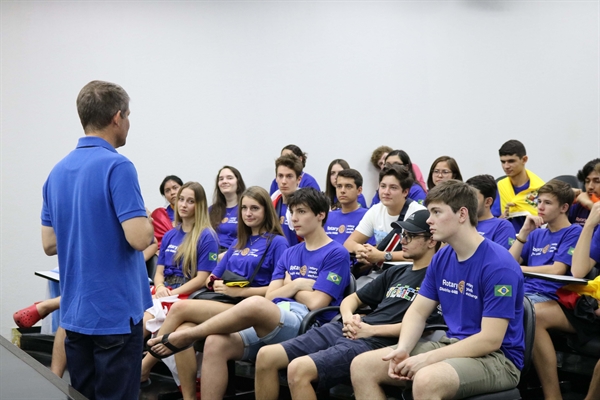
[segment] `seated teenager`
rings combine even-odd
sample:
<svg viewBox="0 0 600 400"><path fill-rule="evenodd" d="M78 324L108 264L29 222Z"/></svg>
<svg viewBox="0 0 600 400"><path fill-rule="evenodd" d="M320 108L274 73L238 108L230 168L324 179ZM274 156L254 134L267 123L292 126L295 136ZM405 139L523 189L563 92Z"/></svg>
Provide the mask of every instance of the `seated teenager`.
<svg viewBox="0 0 600 400"><path fill-rule="evenodd" d="M597 316L593 321L576 316L574 310L564 306L556 301L547 301L536 306L536 327L533 357L533 361L542 386L544 397L548 399L562 399L557 370L557 362L555 350L548 331L555 330L572 333L577 333L579 341L584 343L600 335L600 320ZM600 259L600 237L596 228L600 222L600 202L596 202L593 206L582 230L573 252L571 272L574 277L584 278ZM594 370L588 394L586 400L600 399L600 363L598 363ZM596 195L600 194L600 187L596 187Z"/></svg>
<svg viewBox="0 0 600 400"><path fill-rule="evenodd" d="M516 233L518 233L524 222L527 215L537 216L536 201L537 191L545 182L532 172L525 168L528 158L525 147L519 140L509 140L503 144L499 150L500 161L506 177L497 182L498 187L499 199L492 207L492 213L496 216L501 216L507 219L512 223Z"/></svg>
<svg viewBox="0 0 600 400"><path fill-rule="evenodd" d="M211 225L217 234L219 246L219 260L237 237L238 211L238 203L241 195L246 188L241 174L236 168L229 166L224 166L219 171L216 180L212 206L209 207L209 214Z"/></svg>
<svg viewBox="0 0 600 400"><path fill-rule="evenodd" d="M477 196L478 203L477 216L478 220L477 229L482 236L499 244L509 250L515 239L515 233L512 224L504 219L495 218L491 211L491 207L496 197L497 189L495 179L490 175L476 175L465 182L475 189Z"/></svg>
<svg viewBox="0 0 600 400"><path fill-rule="evenodd" d="M346 240L352 233L368 209L362 207L358 202L358 198L362 191L362 185L363 181L362 176L359 172L353 169L344 169L337 174L336 183L336 197L340 204L339 208L329 213L325 227L325 231L331 239L343 245ZM372 244L376 243L373 240Z"/></svg>
<svg viewBox="0 0 600 400"><path fill-rule="evenodd" d="M281 151L280 156L291 154L295 155L301 161L302 167L301 172L306 167L307 153L302 152L302 150L296 145L291 144L284 147ZM316 180L309 174L303 171L300 176L302 180L300 181L299 186L301 188L308 187L312 187L320 191L320 188ZM272 195L279 189L276 178L274 179L270 187L270 194Z"/></svg>
<svg viewBox="0 0 600 400"><path fill-rule="evenodd" d="M583 227L593 205L596 202L600 199L595 193L597 187L600 188L600 174L595 171L595 166L600 164L600 159L597 158L586 163L582 169L578 171L577 176L578 180L584 185L584 191L577 195L575 203L571 207L569 211L569 221L574 224L578 224Z"/></svg>
<svg viewBox="0 0 600 400"><path fill-rule="evenodd" d="M284 234L290 246L297 244L301 241L294 229L291 219L290 211L287 204L289 196L295 192L299 187L302 177L302 163L294 154L287 154L280 157L275 161L276 171L276 180L278 188L271 196L276 212Z"/></svg>
<svg viewBox="0 0 600 400"><path fill-rule="evenodd" d="M345 160L341 159L335 159L329 165L326 177L326 186L325 195L329 198L331 206L331 210L339 209L341 205L336 195L336 179L339 172L346 169L350 168L349 164ZM366 201L362 193L359 193L357 200L361 207L367 209Z"/></svg>
<svg viewBox="0 0 600 400"><path fill-rule="evenodd" d="M447 156L439 156L431 165L427 181L428 190L430 190L441 182L451 179L462 181L463 179L460 170L456 161L454 158Z"/></svg>
<svg viewBox="0 0 600 400"><path fill-rule="evenodd" d="M172 229L175 216L175 212L174 210L177 203L177 194L180 188L183 184L182 180L178 177L174 175L169 175L163 179L159 188L161 195L164 196L168 203L166 207L160 207L154 210L151 215L154 229L154 235L157 240L158 248L159 250L164 234L168 231Z"/></svg>
<svg viewBox="0 0 600 400"><path fill-rule="evenodd" d="M380 173L379 178L379 194L382 201L369 209L365 214L356 228L344 243L344 247L351 253L355 254L358 261L367 264L374 264L379 267L385 264L392 265L405 260L401 250L392 250L393 244L387 252L367 243L371 238L375 238L375 242L380 245L392 230L392 223L398 221L399 218L404 220L416 211L425 208L413 200L407 198L408 193L414 182L407 168L403 166L387 164ZM364 284L375 277L375 273L359 279L359 286Z"/></svg>
<svg viewBox="0 0 600 400"><path fill-rule="evenodd" d="M247 189L241 196L237 215L241 222L237 226L237 238L213 272L209 280L215 292L238 298L245 298L253 296L265 296L275 265L288 246L267 192L262 188L255 186ZM166 335L179 329L184 329L202 323L215 315L232 307L234 305L211 300L182 300L174 303L157 335ZM176 354L175 360L182 390L187 396L196 392L196 357L192 348ZM226 270L231 272L252 281L245 287L229 286L221 279ZM157 359L148 353L142 361L142 380L146 380Z"/></svg>
<svg viewBox="0 0 600 400"><path fill-rule="evenodd" d="M256 296L246 299L229 309L197 326L175 332L166 337L158 337L148 342L154 352L166 356L198 340L206 338L202 367L201 393L204 400L221 399L225 393L227 382L227 360L255 359L258 351L264 345L278 343L297 336L301 321L308 312L330 305L340 305L345 287L349 284L349 257L346 250L327 236L323 228L329 209L329 203L324 194L312 188L303 188L289 196L289 203L293 223L298 233L304 237L304 242L287 249L279 260L265 297ZM332 313L325 313L320 321L327 321L332 317Z"/></svg>
<svg viewBox="0 0 600 400"><path fill-rule="evenodd" d="M439 184L428 193L426 204L430 214L428 221L433 240L449 243L433 257L417 296L404 316L397 347L380 349L361 354L354 359L351 366L351 376L356 400L386 399L381 384L402 386L411 381L413 399L442 399L459 398L514 388L518 383L524 355L523 302L523 276L518 264L503 247L479 235L476 229L477 221L476 215L477 203L475 192L466 184L453 179ZM424 330L427 318L440 305L449 331L439 341L418 343Z"/></svg>
<svg viewBox="0 0 600 400"><path fill-rule="evenodd" d="M412 185L408 194L408 198L418 202L420 204L422 204L426 196L425 185L419 182L416 177L416 172L418 169L415 164L412 163L407 153L402 150L393 150L386 156L385 161L386 164L404 165L408 170L414 181L413 185ZM372 201L372 206L380 202L379 194L377 190Z"/></svg>
<svg viewBox="0 0 600 400"><path fill-rule="evenodd" d="M569 184L556 180L551 180L539 189L538 194L537 216L528 215L524 223L510 249L510 253L521 265L522 272L534 272L561 275L570 275L573 251L582 230L580 226L569 222L567 215L570 206L574 198L574 194ZM560 283L537 278L525 277L525 293L534 303L537 311L538 303L557 299L556 290L564 285ZM546 227L542 228L545 223Z"/></svg>
<svg viewBox="0 0 600 400"><path fill-rule="evenodd" d="M256 399L277 399L279 388L278 371L288 367L288 382L293 399L316 398L314 384L323 389L328 389L340 383L350 382L350 365L354 357L367 351L393 345L399 335L403 316L411 303L415 298L431 259L439 246L432 238L426 221L429 216L428 210L419 210L410 216L408 220L399 222L404 230L402 236L402 246L405 255L413 260L413 265L394 266L388 269L375 280L344 299L340 307L341 321L328 323L320 327L311 329L303 335L279 344L263 347L258 353L256 365ZM373 312L363 317L356 312L364 305L369 305ZM436 310L429 323L443 323L441 316Z"/></svg>

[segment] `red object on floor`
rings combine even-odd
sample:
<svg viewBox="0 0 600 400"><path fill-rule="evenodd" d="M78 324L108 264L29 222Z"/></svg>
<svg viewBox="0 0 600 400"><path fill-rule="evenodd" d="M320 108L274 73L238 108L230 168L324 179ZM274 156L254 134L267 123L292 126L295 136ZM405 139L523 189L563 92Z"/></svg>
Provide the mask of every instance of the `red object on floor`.
<svg viewBox="0 0 600 400"><path fill-rule="evenodd" d="M15 322L19 328L29 328L36 324L36 323L43 318L39 313L37 309L36 304L41 302L37 302L32 305L24 309L18 311L13 314L13 318Z"/></svg>

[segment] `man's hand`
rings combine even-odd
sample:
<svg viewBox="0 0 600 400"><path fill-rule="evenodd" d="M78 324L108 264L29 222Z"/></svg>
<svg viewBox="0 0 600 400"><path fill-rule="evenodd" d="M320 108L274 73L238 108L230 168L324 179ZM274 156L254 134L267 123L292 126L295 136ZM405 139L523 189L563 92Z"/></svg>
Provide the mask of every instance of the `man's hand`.
<svg viewBox="0 0 600 400"><path fill-rule="evenodd" d="M367 250L366 250L364 245L357 245L355 252L355 256L357 260L358 261L364 263L368 263L367 258Z"/></svg>
<svg viewBox="0 0 600 400"><path fill-rule="evenodd" d="M510 208L516 206L516 204L511 202L510 202L505 205L504 213L503 211L502 215L498 218L508 219L509 217L510 212Z"/></svg>
<svg viewBox="0 0 600 400"><path fill-rule="evenodd" d="M358 331L360 331L362 322L360 316L357 314L353 314L351 318L347 321L343 321L343 329L342 327L343 336L350 339L355 339Z"/></svg>
<svg viewBox="0 0 600 400"><path fill-rule="evenodd" d="M585 223L585 225L588 225L592 227L595 227L600 224L600 202L596 202L592 207Z"/></svg>
<svg viewBox="0 0 600 400"><path fill-rule="evenodd" d="M407 358L396 366L395 372L399 375L405 379L409 380L413 379L415 374L422 368L427 366L431 364L428 360L428 353L424 353L413 356Z"/></svg>
<svg viewBox="0 0 600 400"><path fill-rule="evenodd" d="M236 287L230 287L226 285L223 281L223 280L218 279L220 280L215 280L213 283L213 289L215 293L219 293L234 297L238 297L240 295L238 295L240 288Z"/></svg>
<svg viewBox="0 0 600 400"><path fill-rule="evenodd" d="M164 285L156 289L155 293L154 298L158 299L164 297L170 296L171 294L170 290L165 286Z"/></svg>
<svg viewBox="0 0 600 400"><path fill-rule="evenodd" d="M523 240L526 240L529 234L534 230L544 224L542 217L536 216L529 214L526 218L524 223L519 233L519 237Z"/></svg>
<svg viewBox="0 0 600 400"><path fill-rule="evenodd" d="M373 263L373 264L384 261L384 255L385 253L379 250L375 247L369 244L365 244L364 247L366 251L365 258L369 263Z"/></svg>
<svg viewBox="0 0 600 400"><path fill-rule="evenodd" d="M397 349L382 358L383 361L389 361L388 375L393 379L398 380L410 380L404 376L402 376L399 372L398 366L405 360L409 357L409 353L402 349Z"/></svg>

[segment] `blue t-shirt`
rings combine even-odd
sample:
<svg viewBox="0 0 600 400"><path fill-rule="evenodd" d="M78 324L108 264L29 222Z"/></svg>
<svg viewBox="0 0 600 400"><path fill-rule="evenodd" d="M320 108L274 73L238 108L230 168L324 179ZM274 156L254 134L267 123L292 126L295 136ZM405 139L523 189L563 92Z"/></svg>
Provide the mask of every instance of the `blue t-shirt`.
<svg viewBox="0 0 600 400"><path fill-rule="evenodd" d="M176 265L173 259L179 246L184 240L186 234L179 226L165 233L157 261L157 265L164 265L164 278L171 276L185 277L184 276L180 263ZM201 233L197 245L197 270L211 272L215 268L217 263L218 247L217 241L210 229L204 229Z"/></svg>
<svg viewBox="0 0 600 400"><path fill-rule="evenodd" d="M41 221L43 226L52 227L56 235L61 295L61 326L65 329L87 335L129 334L131 321L136 324L142 319L144 311L152 305L146 269L142 252L136 250L127 242L121 223L130 219L147 215L139 186L137 173L132 163L102 138L89 136L79 139L77 147L54 167L44 185Z"/></svg>
<svg viewBox="0 0 600 400"><path fill-rule="evenodd" d="M218 239L219 246L227 249L231 246L233 242L237 237L238 213L238 205L234 205L236 206L230 208L226 208L226 212L219 225L217 226L216 231Z"/></svg>
<svg viewBox="0 0 600 400"><path fill-rule="evenodd" d="M370 208L379 203L380 203L380 199L379 197L378 190L376 190L372 200Z"/></svg>
<svg viewBox="0 0 600 400"><path fill-rule="evenodd" d="M174 221L175 217L175 213L173 208L172 208L170 204L166 207L167 216L168 215L171 221Z"/></svg>
<svg viewBox="0 0 600 400"><path fill-rule="evenodd" d="M343 245L346 240L353 232L368 209L361 207L349 213L344 214L341 209L329 212L324 228L327 235L333 240ZM375 238L371 237L367 243L375 245Z"/></svg>
<svg viewBox="0 0 600 400"><path fill-rule="evenodd" d="M598 263L600 263L600 228L599 230L597 226L594 232L590 246L590 258L591 258Z"/></svg>
<svg viewBox="0 0 600 400"><path fill-rule="evenodd" d="M479 234L492 241L499 244L509 250L515 239L515 234L513 226L511 223L504 219L494 218L487 219L489 220L478 221L477 229Z"/></svg>
<svg viewBox="0 0 600 400"><path fill-rule="evenodd" d="M303 172L301 180L298 186L300 188L308 187L312 187L319 191L321 191L321 190L316 180L312 176L305 172ZM278 186L276 180L277 179L274 179L270 187L270 195L271 195L276 191L278 190Z"/></svg>
<svg viewBox="0 0 600 400"><path fill-rule="evenodd" d="M251 277L266 249L268 234L251 236L242 250L236 249L237 238L217 266L213 271L214 275L220 278L226 270L237 274L243 276L248 279ZM270 282L276 264L283 253L288 247L287 241L283 236L277 235L273 235L268 253L265 256L264 261L254 279L251 283L249 287L260 287L267 286Z"/></svg>
<svg viewBox="0 0 600 400"><path fill-rule="evenodd" d="M572 255L582 229L579 225L573 224L568 227L562 229L556 232L552 232L548 229L537 229L531 232L526 243L524 245L521 253L522 265L529 266L535 266L550 265L557 261L566 264L569 268L566 275L571 275L570 268L572 261ZM540 293L557 300L556 290L563 286L564 283L550 281L537 278L525 277L525 293L530 294Z"/></svg>
<svg viewBox="0 0 600 400"><path fill-rule="evenodd" d="M416 182L415 181L411 187L407 197L417 202L422 205L424 203L426 196L426 194L422 187Z"/></svg>
<svg viewBox="0 0 600 400"><path fill-rule="evenodd" d="M286 272L290 275L291 279L302 278L312 279L316 281L312 289L324 292L332 298L329 306L336 306L340 305L344 295L344 291L350 281L350 259L348 251L338 243L333 241L318 249L310 251L306 249L306 243L301 243L286 250L279 260L271 279L285 279ZM327 322L337 313L333 311L324 313L318 320L322 322ZM277 298L273 300L276 304L281 301L296 301L292 299Z"/></svg>
<svg viewBox="0 0 600 400"><path fill-rule="evenodd" d="M524 293L523 288L523 275L519 265L505 248L485 238L475 252L469 259L459 262L452 246L443 247L433 258L418 294L440 303L446 324L449 328L446 335L450 338L464 339L481 331L481 322L483 317L508 319L509 323L500 349L514 364L517 368L522 369L524 349L523 308Z"/></svg>
<svg viewBox="0 0 600 400"><path fill-rule="evenodd" d="M573 224L577 224L583 227L589 215L590 211L589 209L583 206L579 203L575 203L570 208L568 217L570 222Z"/></svg>
<svg viewBox="0 0 600 400"><path fill-rule="evenodd" d="M368 208L366 204L366 200L363 194L362 193L358 195L357 202L364 208ZM333 204L334 202L334 204L338 202L337 196L334 196Z"/></svg>

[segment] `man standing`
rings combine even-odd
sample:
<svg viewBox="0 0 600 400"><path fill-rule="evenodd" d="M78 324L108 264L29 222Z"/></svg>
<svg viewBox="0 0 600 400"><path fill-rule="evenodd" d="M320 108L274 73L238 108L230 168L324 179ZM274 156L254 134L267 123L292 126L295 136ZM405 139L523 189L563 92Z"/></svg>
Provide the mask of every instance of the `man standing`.
<svg viewBox="0 0 600 400"><path fill-rule="evenodd" d="M53 168L43 188L42 231L42 244L47 255L58 254L61 295L61 325L66 331L65 347L72 385L89 399L130 399L138 397L141 359L143 342L142 325L143 311L152 305L142 251L153 241L153 229L146 212L139 187L137 173L132 163L114 149L125 145L129 127L129 96L119 85L93 80L81 90L77 99L77 106L85 137L79 139L77 147Z"/></svg>

